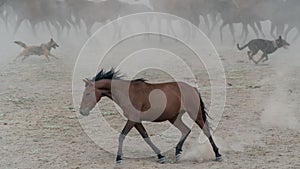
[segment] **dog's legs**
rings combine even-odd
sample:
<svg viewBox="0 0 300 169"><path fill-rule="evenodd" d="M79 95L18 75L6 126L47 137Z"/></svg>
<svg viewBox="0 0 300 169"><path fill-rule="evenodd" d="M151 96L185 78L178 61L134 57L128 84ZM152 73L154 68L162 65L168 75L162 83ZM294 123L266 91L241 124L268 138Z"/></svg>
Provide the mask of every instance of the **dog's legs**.
<svg viewBox="0 0 300 169"><path fill-rule="evenodd" d="M264 53L258 61L253 60L254 63L257 64L263 60L263 59L267 57L267 54Z"/></svg>
<svg viewBox="0 0 300 169"><path fill-rule="evenodd" d="M49 52L49 54L48 55L57 59L60 59L58 58L54 55Z"/></svg>
<svg viewBox="0 0 300 169"><path fill-rule="evenodd" d="M265 60L264 58L263 63L269 60L268 55L265 55Z"/></svg>
<svg viewBox="0 0 300 169"><path fill-rule="evenodd" d="M14 62L18 60L18 59L24 55L20 54L14 59Z"/></svg>
<svg viewBox="0 0 300 169"><path fill-rule="evenodd" d="M26 55L25 55L22 60L22 62L30 56Z"/></svg>
<svg viewBox="0 0 300 169"><path fill-rule="evenodd" d="M15 61L17 61L20 57L24 56L26 51L24 51L20 53L14 60Z"/></svg>
<svg viewBox="0 0 300 169"><path fill-rule="evenodd" d="M253 59L253 56L257 54L259 50L251 50L247 52L249 53L248 54L249 60L255 61Z"/></svg>
<svg viewBox="0 0 300 169"><path fill-rule="evenodd" d="M45 53L44 51L44 55L48 61L49 62L50 62L49 53L47 50Z"/></svg>
<svg viewBox="0 0 300 169"><path fill-rule="evenodd" d="M254 53L251 51L249 51L247 52L249 60L251 60L253 56L252 54Z"/></svg>

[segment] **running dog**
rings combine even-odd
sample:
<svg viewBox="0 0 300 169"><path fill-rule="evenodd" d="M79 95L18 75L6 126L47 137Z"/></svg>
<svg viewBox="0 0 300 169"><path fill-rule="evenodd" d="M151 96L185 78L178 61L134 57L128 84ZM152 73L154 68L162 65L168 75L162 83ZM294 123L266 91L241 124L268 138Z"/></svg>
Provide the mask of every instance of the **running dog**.
<svg viewBox="0 0 300 169"><path fill-rule="evenodd" d="M51 38L49 42L44 44L42 44L39 46L27 46L25 43L18 41L13 42L19 45L25 49L13 60L15 61L19 58L23 56L24 56L22 60L23 61L31 55L37 55L39 56L44 55L48 61L50 61L49 56L53 57L57 59L58 59L57 57L50 53L50 52L52 48L57 49L55 48L60 46Z"/></svg>
<svg viewBox="0 0 300 169"><path fill-rule="evenodd" d="M250 61L251 60L256 64L257 64L263 60L263 62L267 61L269 58L268 59L268 54L272 54L273 53L278 49L283 47L284 48L286 49L291 45L280 36L279 37L277 40L273 41L261 39L256 39L252 40L247 44L245 46L241 47L237 43L237 48L240 50L242 50L248 47L250 51L248 51L248 55ZM260 49L263 53L263 54L259 60L257 61L254 60L253 57L255 55L259 52Z"/></svg>

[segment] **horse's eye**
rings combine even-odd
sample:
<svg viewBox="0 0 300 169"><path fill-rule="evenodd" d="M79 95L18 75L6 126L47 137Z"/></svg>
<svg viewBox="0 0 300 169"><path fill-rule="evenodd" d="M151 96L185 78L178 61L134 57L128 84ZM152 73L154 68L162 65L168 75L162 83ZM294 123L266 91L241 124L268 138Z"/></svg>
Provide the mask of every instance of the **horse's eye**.
<svg viewBox="0 0 300 169"><path fill-rule="evenodd" d="M87 93L86 96L90 96L91 94L92 93Z"/></svg>

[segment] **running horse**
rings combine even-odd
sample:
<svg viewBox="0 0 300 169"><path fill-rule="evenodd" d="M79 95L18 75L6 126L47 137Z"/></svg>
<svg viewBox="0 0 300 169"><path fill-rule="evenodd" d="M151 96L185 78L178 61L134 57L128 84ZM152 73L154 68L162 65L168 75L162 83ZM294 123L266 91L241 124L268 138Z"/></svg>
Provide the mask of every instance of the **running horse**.
<svg viewBox="0 0 300 169"><path fill-rule="evenodd" d="M175 155L177 162L182 153L182 147L191 130L182 120L182 115L186 112L197 124L204 132L208 138L215 154L216 160L221 162L222 158L210 132L208 123L206 123L207 119L207 113L199 92L194 87L182 82L171 82L155 84L147 83L145 79L127 80L123 80L119 72L112 69L106 72L102 69L92 80L84 79L85 87L80 108L80 114L84 116L88 116L90 112L100 100L103 97L107 97L119 105L123 112L124 116L128 119L125 126L119 136L119 145L116 160L116 164L120 164L122 160L122 148L124 139L133 127L136 128L146 143L150 146L157 156L160 163L164 163L165 158L157 147L153 144L146 131L142 123L144 121L159 122L168 121L181 131L182 136L176 147Z"/></svg>

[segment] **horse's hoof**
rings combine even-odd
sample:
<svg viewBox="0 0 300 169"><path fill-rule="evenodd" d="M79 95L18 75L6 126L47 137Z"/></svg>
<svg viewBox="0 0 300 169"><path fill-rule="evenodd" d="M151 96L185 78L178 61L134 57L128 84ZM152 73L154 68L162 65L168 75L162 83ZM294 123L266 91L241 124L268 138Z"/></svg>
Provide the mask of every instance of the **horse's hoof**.
<svg viewBox="0 0 300 169"><path fill-rule="evenodd" d="M122 160L117 160L115 164L117 166L121 165Z"/></svg>
<svg viewBox="0 0 300 169"><path fill-rule="evenodd" d="M120 165L122 161L122 159L121 155L117 155L116 160L116 166Z"/></svg>
<svg viewBox="0 0 300 169"><path fill-rule="evenodd" d="M219 162L223 161L222 156L217 156L219 157L216 157L215 161Z"/></svg>
<svg viewBox="0 0 300 169"><path fill-rule="evenodd" d="M176 154L175 158L176 156L176 162L180 160L182 154L180 153L178 154Z"/></svg>
<svg viewBox="0 0 300 169"><path fill-rule="evenodd" d="M162 164L165 163L166 159L164 156L158 159L158 163Z"/></svg>

